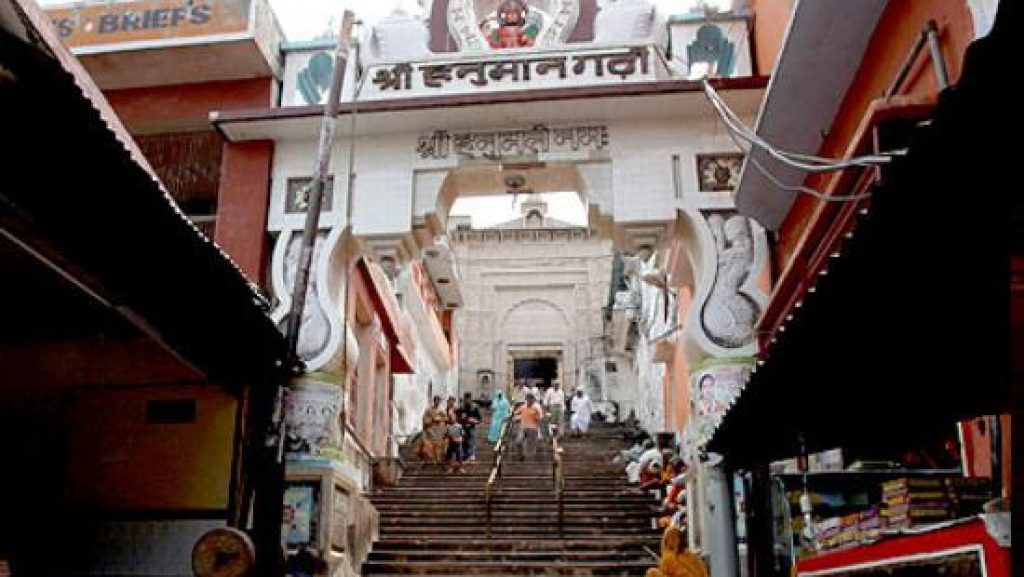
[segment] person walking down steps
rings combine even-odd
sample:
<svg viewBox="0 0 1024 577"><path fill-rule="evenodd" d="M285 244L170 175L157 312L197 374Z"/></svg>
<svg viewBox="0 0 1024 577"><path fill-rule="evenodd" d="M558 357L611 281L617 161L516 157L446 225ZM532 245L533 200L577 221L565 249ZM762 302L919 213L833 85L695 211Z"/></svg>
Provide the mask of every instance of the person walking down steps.
<svg viewBox="0 0 1024 577"><path fill-rule="evenodd" d="M558 382L554 382L550 388L545 393L543 399L543 405L547 415L547 422L554 427L560 432L563 430L563 424L566 400Z"/></svg>
<svg viewBox="0 0 1024 577"><path fill-rule="evenodd" d="M491 422L488 434L488 440L492 445L498 442L502 426L505 419L509 417L511 410L509 403L502 392L498 392L492 404Z"/></svg>
<svg viewBox="0 0 1024 577"><path fill-rule="evenodd" d="M464 462L465 461L464 448L465 433L462 425L457 422L453 422L447 426L447 435L448 443L446 456L448 464L447 473L465 473Z"/></svg>
<svg viewBox="0 0 1024 577"><path fill-rule="evenodd" d="M464 461L471 462L476 460L475 450L476 436L475 432L477 424L481 423L482 417L480 410L473 401L471 392L464 393L463 403L457 413L458 417L458 421L464 430L463 451L463 457Z"/></svg>
<svg viewBox="0 0 1024 577"><path fill-rule="evenodd" d="M524 461L528 458L532 459L536 452L539 426L544 416L544 413L533 394L526 394L526 403L515 411L515 419L519 425L519 431L517 439L520 450L520 458Z"/></svg>
<svg viewBox="0 0 1024 577"><path fill-rule="evenodd" d="M571 405L573 413L571 420L571 427L574 436L586 435L589 429L591 417L594 408L590 399L581 388L578 388L575 395L572 400Z"/></svg>

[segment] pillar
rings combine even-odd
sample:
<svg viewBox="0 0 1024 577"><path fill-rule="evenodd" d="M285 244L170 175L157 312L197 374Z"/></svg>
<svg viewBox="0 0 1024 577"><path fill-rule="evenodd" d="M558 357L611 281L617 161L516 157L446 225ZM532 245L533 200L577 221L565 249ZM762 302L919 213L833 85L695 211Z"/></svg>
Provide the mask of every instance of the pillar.
<svg viewBox="0 0 1024 577"><path fill-rule="evenodd" d="M234 261L248 278L258 284L262 284L269 247L266 235L273 147L273 141L225 142L222 156L215 241Z"/></svg>
<svg viewBox="0 0 1024 577"><path fill-rule="evenodd" d="M703 526L707 533L703 536L703 543L707 552L711 577L736 577L739 569L737 555L734 508L732 498L732 485L730 476L722 465L701 464L704 469L704 499L702 504L705 521Z"/></svg>

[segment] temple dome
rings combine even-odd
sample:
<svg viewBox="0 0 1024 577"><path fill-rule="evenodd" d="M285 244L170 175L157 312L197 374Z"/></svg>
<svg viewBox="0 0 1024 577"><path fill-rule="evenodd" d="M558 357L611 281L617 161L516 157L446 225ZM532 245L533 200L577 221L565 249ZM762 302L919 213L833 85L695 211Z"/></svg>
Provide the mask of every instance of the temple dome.
<svg viewBox="0 0 1024 577"><path fill-rule="evenodd" d="M599 43L619 43L634 42L640 40L650 40L655 22L655 8L653 2L646 0L614 0L604 3L596 16L595 25L595 41Z"/></svg>
<svg viewBox="0 0 1024 577"><path fill-rule="evenodd" d="M374 25L370 34L368 45L368 53L364 55L364 61L367 65L382 62L416 61L431 54L428 47L429 31L422 21L400 8L396 8L392 13Z"/></svg>

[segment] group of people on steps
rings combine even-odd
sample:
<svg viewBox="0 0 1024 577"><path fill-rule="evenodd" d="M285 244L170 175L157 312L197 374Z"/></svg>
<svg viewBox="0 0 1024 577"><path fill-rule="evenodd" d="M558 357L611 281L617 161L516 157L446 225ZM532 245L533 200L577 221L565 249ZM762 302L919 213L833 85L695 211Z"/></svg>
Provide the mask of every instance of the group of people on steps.
<svg viewBox="0 0 1024 577"><path fill-rule="evenodd" d="M519 383L513 391L512 403L499 391L491 403L492 418L487 440L493 445L498 442L504 422L511 416L515 441L521 460L532 459L536 453L537 444L547 430L558 434L562 431L567 404L571 412L570 429L574 436L587 435L594 406L583 390L578 388L568 400L556 382L542 394L538 387ZM476 427L482 420L480 410L469 392L465 394L461 405L457 404L455 397L449 397L446 406L442 407L442 397L435 396L423 416L423 430L420 436L418 452L423 463L440 464L446 460L448 473L465 473L465 462L475 460Z"/></svg>
<svg viewBox="0 0 1024 577"><path fill-rule="evenodd" d="M423 428L419 443L418 453L423 462L437 464L447 461L449 473L465 473L464 462L475 461L475 429L482 419L480 409L473 401L471 393L465 393L461 406L454 397L449 397L443 408L441 396L434 396L431 405L425 412L422 420Z"/></svg>

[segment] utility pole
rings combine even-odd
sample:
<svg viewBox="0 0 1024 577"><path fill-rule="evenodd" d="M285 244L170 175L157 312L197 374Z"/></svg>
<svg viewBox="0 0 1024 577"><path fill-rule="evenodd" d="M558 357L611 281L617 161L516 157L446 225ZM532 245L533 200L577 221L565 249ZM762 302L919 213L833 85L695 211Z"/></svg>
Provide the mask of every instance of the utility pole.
<svg viewBox="0 0 1024 577"><path fill-rule="evenodd" d="M327 181L334 138L335 126L340 104L340 94L351 44L351 32L355 17L351 11L345 10L335 53L334 67L321 127L317 163L308 196L307 209L295 282L293 289L286 334L289 353L297 361L297 345L302 313L304 308L324 189Z"/></svg>
<svg viewBox="0 0 1024 577"><path fill-rule="evenodd" d="M345 10L335 50L332 78L325 106L320 134L318 156L312 181L308 193L307 209L298 263L285 330L288 361L283 380L274 387L262 387L253 393L253 422L259 435L254 448L256 453L255 474L252 482L255 492L252 512L252 537L256 552L256 575L260 577L281 577L284 573L282 539L281 533L285 471L284 454L285 417L284 404L287 381L304 370L297 348L303 310L305 304L324 190L328 177L336 120L338 116L341 89L349 54L354 15L351 11Z"/></svg>

